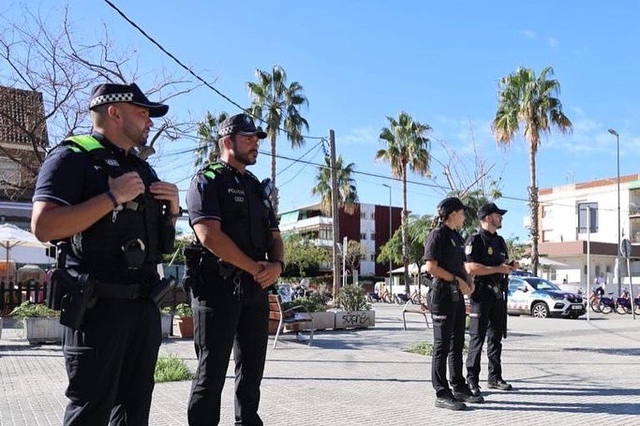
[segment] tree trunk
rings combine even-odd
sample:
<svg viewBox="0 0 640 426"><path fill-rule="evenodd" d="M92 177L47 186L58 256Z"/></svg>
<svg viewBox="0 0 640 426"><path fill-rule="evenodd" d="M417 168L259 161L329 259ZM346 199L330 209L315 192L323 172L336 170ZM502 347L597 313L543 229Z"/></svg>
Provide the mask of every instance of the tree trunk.
<svg viewBox="0 0 640 426"><path fill-rule="evenodd" d="M406 165L403 165L402 176L403 203L402 220L402 255L404 270L404 276L405 294L410 295L409 278L409 254L407 228L408 211L407 210L407 198Z"/></svg>
<svg viewBox="0 0 640 426"><path fill-rule="evenodd" d="M273 190L271 194L271 204L275 215L277 216L279 199L278 194L278 189L276 183L276 136L274 135L270 138L271 148L271 178L273 186Z"/></svg>
<svg viewBox="0 0 640 426"><path fill-rule="evenodd" d="M536 152L531 148L529 153L530 159L530 185L528 189L529 193L529 202L531 222L530 226L531 246L531 270L534 276L537 276L538 266L539 261L538 246L539 231L538 214L539 207L537 182L536 173Z"/></svg>

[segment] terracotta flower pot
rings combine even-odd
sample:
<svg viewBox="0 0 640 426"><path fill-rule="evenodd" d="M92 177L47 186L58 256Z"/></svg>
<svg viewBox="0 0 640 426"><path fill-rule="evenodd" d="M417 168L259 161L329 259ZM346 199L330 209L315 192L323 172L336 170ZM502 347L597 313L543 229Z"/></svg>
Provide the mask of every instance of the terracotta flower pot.
<svg viewBox="0 0 640 426"><path fill-rule="evenodd" d="M194 330L193 321L193 317L186 316L184 317L177 317L176 322L178 329L180 337L193 337Z"/></svg>

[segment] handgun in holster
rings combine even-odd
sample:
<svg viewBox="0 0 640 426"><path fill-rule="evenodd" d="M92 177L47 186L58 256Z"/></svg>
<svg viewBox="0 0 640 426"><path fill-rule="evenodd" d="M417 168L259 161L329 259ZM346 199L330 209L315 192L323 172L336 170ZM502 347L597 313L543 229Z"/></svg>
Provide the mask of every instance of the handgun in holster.
<svg viewBox="0 0 640 426"><path fill-rule="evenodd" d="M185 272L182 280L185 291L194 290L197 292L199 285L199 279L201 263L203 255L203 249L201 245L197 243L193 243L183 247L183 253L185 260Z"/></svg>
<svg viewBox="0 0 640 426"><path fill-rule="evenodd" d="M95 280L90 277L89 274L81 274L74 278L67 270L56 270L54 274L57 273L57 278L65 283L67 290L62 297L60 304L60 323L75 330L80 330L87 316L88 311L95 303L97 298L94 297L95 289Z"/></svg>
<svg viewBox="0 0 640 426"><path fill-rule="evenodd" d="M160 307L161 303L166 295L171 290L175 289L176 284L176 280L172 277L168 278L161 278L151 289L149 293L149 297L156 305L156 306Z"/></svg>

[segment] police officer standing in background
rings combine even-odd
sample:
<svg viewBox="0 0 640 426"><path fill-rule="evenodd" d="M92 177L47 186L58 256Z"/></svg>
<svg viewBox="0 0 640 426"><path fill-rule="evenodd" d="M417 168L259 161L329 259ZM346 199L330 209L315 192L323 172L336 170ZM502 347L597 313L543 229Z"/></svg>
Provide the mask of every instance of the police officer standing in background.
<svg viewBox="0 0 640 426"><path fill-rule="evenodd" d="M464 402L479 403L483 401L483 397L472 395L463 376L463 351L465 336L465 305L463 295L471 294L475 288L464 269L464 241L459 232L465 222L465 212L468 208L457 197L450 197L441 201L437 207L437 214L434 222L435 228L429 233L425 245L426 270L433 276L431 287L429 306L432 314L433 326L433 334L432 385L436 392L435 407L455 410L466 410ZM448 362L449 366L451 389L446 376Z"/></svg>
<svg viewBox="0 0 640 426"><path fill-rule="evenodd" d="M220 161L207 166L194 177L187 194L187 200L190 222L198 241L204 248L198 270L191 282L194 313L194 340L198 363L188 405L188 425L217 425L220 420L221 393L224 385L230 354L233 347L235 366L235 425L263 425L258 413L260 388L266 356L269 311L267 287L273 285L284 269L284 247L266 188L246 167L255 164L258 154L259 141L268 135L255 126L251 116L239 114L226 119L219 128Z"/></svg>
<svg viewBox="0 0 640 426"><path fill-rule="evenodd" d="M466 271L474 277L475 291L471 297L471 313L469 353L466 361L467 373L467 381L473 394L480 395L479 378L482 348L485 338L487 339L488 373L488 385L489 389L511 390L512 386L503 380L501 363L502 339L506 329L506 293L508 289L508 274L518 266L506 264L509 259L505 240L495 232L502 227L502 219L507 210L499 209L495 203L488 203L481 206L478 211L478 217L481 221L481 229L467 240L465 248L466 261L465 265Z"/></svg>
<svg viewBox="0 0 640 426"><path fill-rule="evenodd" d="M69 382L66 395L70 400L64 415L64 425L143 425L147 425L154 382L153 376L161 337L159 309L152 299L166 282L159 279L157 268L162 254L173 250L175 220L179 213L178 188L173 184L160 181L151 167L132 152L145 145L152 125L151 117L161 117L167 113L169 106L149 101L137 85L102 84L93 88L90 106L93 129L92 134L71 137L53 149L46 159L39 173L35 191L31 227L39 241L65 241L70 249L65 253L59 253L59 258L69 261L52 275L52 282L60 291L61 322L66 325L63 338L63 351ZM55 278L60 276L67 277L66 281Z"/></svg>

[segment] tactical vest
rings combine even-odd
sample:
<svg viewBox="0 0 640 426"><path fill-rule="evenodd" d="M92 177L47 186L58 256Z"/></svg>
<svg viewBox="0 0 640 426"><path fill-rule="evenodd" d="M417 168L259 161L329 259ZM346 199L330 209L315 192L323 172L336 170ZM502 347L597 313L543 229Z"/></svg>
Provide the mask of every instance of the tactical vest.
<svg viewBox="0 0 640 426"><path fill-rule="evenodd" d="M262 193L260 181L249 171L245 171L245 176L241 177L229 166L221 163L210 163L199 172L209 180L222 179L222 186L225 191L219 191L221 214L221 230L246 254L254 260L264 260L273 243L271 234L269 217L271 208L268 198Z"/></svg>
<svg viewBox="0 0 640 426"><path fill-rule="evenodd" d="M161 262L161 252L160 243L163 217L162 212L162 204L156 200L148 192L103 217L87 229L72 237L72 248L80 262L79 271L92 274L95 278L106 282L151 284L157 280L157 264ZM89 156L97 167L102 168L109 177L115 178L131 170L124 168L110 150L106 149L98 140L89 135L68 137L63 143L75 152L82 152ZM146 163L141 160L135 166L135 170L152 181L158 180L155 174ZM148 185L152 182L144 182Z"/></svg>

